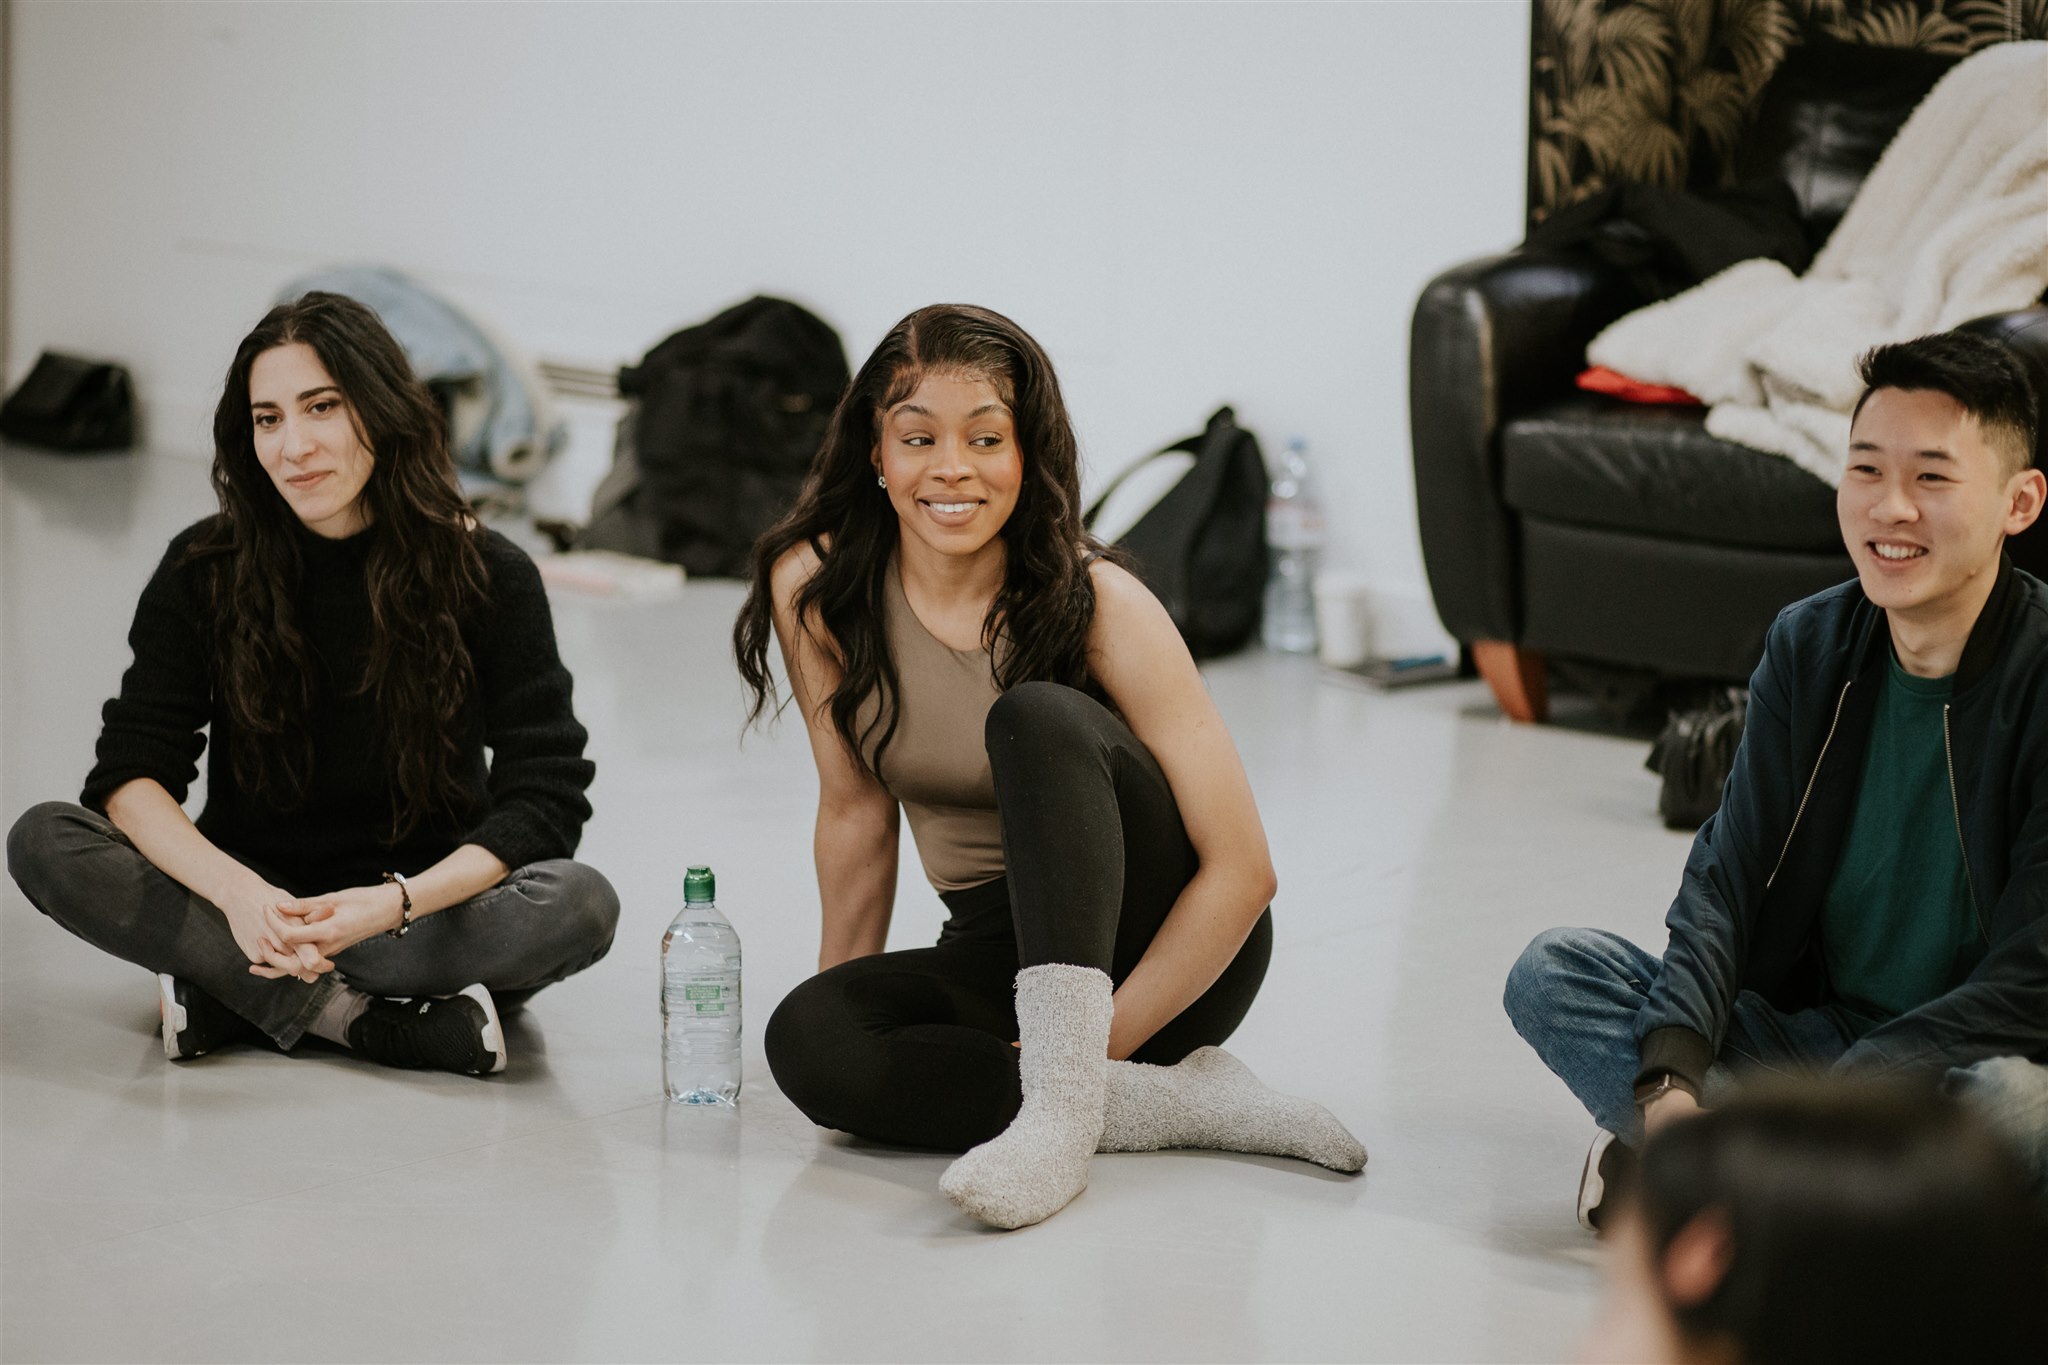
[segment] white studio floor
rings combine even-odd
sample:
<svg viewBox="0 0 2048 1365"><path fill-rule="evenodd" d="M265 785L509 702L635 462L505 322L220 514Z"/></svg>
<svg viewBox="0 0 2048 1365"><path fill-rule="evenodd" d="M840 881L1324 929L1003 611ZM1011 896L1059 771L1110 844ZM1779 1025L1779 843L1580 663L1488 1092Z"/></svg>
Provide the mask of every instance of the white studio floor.
<svg viewBox="0 0 2048 1365"><path fill-rule="evenodd" d="M599 770L580 856L612 877L625 908L610 958L541 996L510 1025L511 1069L491 1080L383 1071L327 1049L290 1058L243 1048L173 1066L160 1054L152 980L45 922L7 881L0 910L0 1359L43 1360L1555 1360L1568 1358L1596 1300L1596 1252L1570 1208L1590 1124L1512 1031L1499 1006L1503 974L1534 932L1557 923L1600 923L1655 946L1688 841L1659 827L1644 745L1583 729L1510 727L1475 682L1375 695L1320 680L1313 662L1248 652L1206 670L1258 793L1280 874L1276 952L1262 998L1230 1046L1274 1086L1318 1097L1352 1125L1372 1154L1356 1179L1281 1160L1182 1152L1098 1157L1088 1192L1043 1226L999 1235L958 1215L935 1188L945 1157L866 1146L810 1126L775 1090L758 1046L768 1011L815 963L817 910L809 852L814 779L799 726L741 738L728 636L739 587L704 581L665 605L557 598L557 627ZM0 467L0 816L76 794L122 666L132 603L172 532L211 508L204 463L162 455L68 459L8 450ZM746 948L747 1078L737 1114L673 1110L659 1096L657 946L691 862L710 862ZM892 947L930 942L941 908L906 856Z"/></svg>

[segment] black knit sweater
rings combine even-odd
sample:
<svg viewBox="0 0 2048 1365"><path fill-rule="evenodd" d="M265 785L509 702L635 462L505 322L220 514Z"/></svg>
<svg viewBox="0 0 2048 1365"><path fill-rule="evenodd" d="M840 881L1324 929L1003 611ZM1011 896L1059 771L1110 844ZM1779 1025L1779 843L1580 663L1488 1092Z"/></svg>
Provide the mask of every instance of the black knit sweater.
<svg viewBox="0 0 2048 1365"><path fill-rule="evenodd" d="M315 659L313 764L305 799L289 804L240 787L227 758L232 723L217 692L205 563L186 561L187 547L209 523L202 521L176 536L139 600L130 638L134 659L104 711L96 761L80 799L102 812L108 795L131 779L152 778L183 802L211 727L206 803L196 825L215 845L299 896L379 882L382 872L418 873L464 843L481 844L509 867L572 854L591 809L584 795L595 769L582 755L587 735L571 710L571 678L558 656L549 607L534 563L504 536L486 530L481 547L489 581L488 600L462 626L479 688L461 719L461 798L456 813L429 819L393 845L394 793L371 698L359 692L372 628L365 565L375 528L338 542L301 531L304 578L296 598L296 621Z"/></svg>

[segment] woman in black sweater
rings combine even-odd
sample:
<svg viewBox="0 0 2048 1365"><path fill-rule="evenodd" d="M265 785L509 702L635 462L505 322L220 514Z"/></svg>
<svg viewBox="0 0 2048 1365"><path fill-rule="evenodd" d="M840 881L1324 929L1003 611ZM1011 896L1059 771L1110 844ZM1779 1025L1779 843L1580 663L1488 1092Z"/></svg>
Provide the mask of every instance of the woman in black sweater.
<svg viewBox="0 0 2048 1365"><path fill-rule="evenodd" d="M36 907L88 942L158 973L166 1056L193 1057L237 1036L263 1035L285 1050L309 1032L385 1064L487 1074L507 1063L498 1011L598 961L610 946L619 905L604 877L570 859L590 810L584 794L593 774L536 568L518 548L469 518L457 489L442 417L391 335L369 309L340 295L313 293L272 310L238 348L215 418L213 476L221 511L178 535L143 592L129 638L135 656L105 714L96 760L78 804L43 803L24 814L8 836L9 870ZM180 807L208 741L206 808L195 824Z"/></svg>

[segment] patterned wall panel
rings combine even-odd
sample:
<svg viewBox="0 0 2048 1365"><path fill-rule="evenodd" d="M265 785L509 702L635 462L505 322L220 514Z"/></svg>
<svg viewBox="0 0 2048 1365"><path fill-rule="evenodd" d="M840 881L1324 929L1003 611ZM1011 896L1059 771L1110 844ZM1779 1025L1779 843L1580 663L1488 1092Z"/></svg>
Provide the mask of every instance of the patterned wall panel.
<svg viewBox="0 0 2048 1365"><path fill-rule="evenodd" d="M1960 56L1997 41L2048 37L2048 0L1536 0L1532 7L1529 222L1611 183L1652 183L1673 186L1725 180L1759 93L1787 51L1817 33L1849 42L1918 48Z"/></svg>

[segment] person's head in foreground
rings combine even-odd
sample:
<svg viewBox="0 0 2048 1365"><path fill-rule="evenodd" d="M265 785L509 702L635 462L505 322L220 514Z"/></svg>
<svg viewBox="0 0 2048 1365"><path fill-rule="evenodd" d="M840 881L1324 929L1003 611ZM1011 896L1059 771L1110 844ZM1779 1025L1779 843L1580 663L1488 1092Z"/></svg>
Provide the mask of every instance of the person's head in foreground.
<svg viewBox="0 0 2048 1365"><path fill-rule="evenodd" d="M1950 332L1879 346L1861 357L1858 370L1867 388L1852 416L1848 457L1837 500L1840 529L1867 597L1887 612L1895 631L1903 624L1939 631L1944 624L1967 630L1991 593L2005 537L2023 532L2040 515L2048 482L2032 464L2038 423L2037 399L2022 364L2005 346L1978 335Z"/></svg>
<svg viewBox="0 0 2048 1365"><path fill-rule="evenodd" d="M2017 1161L1971 1113L1932 1092L1883 1086L1810 1083L1794 1088L1759 1087L1704 1115L1673 1123L1651 1137L1613 1225L1607 1252L1607 1298L1583 1353L1586 1361L1806 1365L1952 1361L1986 1365L2039 1361L2048 1338L2048 1217Z"/></svg>

